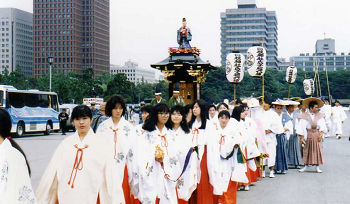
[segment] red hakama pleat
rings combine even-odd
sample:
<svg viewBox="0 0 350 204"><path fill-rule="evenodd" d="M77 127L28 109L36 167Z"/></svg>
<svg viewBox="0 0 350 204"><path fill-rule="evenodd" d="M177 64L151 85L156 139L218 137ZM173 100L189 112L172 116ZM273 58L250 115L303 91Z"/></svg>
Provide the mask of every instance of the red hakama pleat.
<svg viewBox="0 0 350 204"><path fill-rule="evenodd" d="M141 202L132 195L131 194L130 202L131 200L131 204L141 204Z"/></svg>
<svg viewBox="0 0 350 204"><path fill-rule="evenodd" d="M231 181L230 182L228 188L226 192L224 192L222 196L219 196L219 202L223 204L236 204L237 196L237 189L238 187L237 182Z"/></svg>
<svg viewBox="0 0 350 204"><path fill-rule="evenodd" d="M209 181L209 177L207 165L207 146L205 145L204 153L200 164L201 172L201 177L200 182L197 187L196 195L197 203L204 204L213 204L214 202L213 188Z"/></svg>
<svg viewBox="0 0 350 204"><path fill-rule="evenodd" d="M131 196L130 189L129 185L128 176L127 166L125 164L124 172L124 176L122 186L123 191L124 195L125 201L126 204L131 204Z"/></svg>

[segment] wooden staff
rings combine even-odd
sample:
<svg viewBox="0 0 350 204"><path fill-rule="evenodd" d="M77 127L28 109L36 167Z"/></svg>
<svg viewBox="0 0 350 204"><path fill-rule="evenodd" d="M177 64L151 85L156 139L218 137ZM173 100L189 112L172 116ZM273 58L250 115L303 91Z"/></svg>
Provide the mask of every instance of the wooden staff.
<svg viewBox="0 0 350 204"><path fill-rule="evenodd" d="M290 97L290 84L288 82L288 100Z"/></svg>
<svg viewBox="0 0 350 204"><path fill-rule="evenodd" d="M262 99L264 102L264 75L262 75Z"/></svg>
<svg viewBox="0 0 350 204"><path fill-rule="evenodd" d="M233 83L234 90L233 95L234 93L233 97L234 103L234 107L236 104L236 83Z"/></svg>

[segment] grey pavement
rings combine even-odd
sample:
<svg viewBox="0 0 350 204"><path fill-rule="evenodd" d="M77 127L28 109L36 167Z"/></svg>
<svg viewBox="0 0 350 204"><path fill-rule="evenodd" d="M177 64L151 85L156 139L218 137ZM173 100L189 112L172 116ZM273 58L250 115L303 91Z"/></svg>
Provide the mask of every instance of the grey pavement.
<svg viewBox="0 0 350 204"><path fill-rule="evenodd" d="M265 178L259 181L248 191L241 191L237 192L237 203L240 204L328 204L350 204L350 142L348 139L350 132L350 115L348 112L348 117L343 126L344 132L342 140L338 140L333 137L324 139L323 147L324 159L325 163L321 168L324 172L320 174L310 172L300 173L295 169L290 169L286 175L276 175L276 178ZM63 136L58 133L54 133L48 136L38 135L27 136L15 139L21 146L25 152L30 163L32 171L32 184L34 189L36 189L41 177L55 150L58 145L66 136Z"/></svg>

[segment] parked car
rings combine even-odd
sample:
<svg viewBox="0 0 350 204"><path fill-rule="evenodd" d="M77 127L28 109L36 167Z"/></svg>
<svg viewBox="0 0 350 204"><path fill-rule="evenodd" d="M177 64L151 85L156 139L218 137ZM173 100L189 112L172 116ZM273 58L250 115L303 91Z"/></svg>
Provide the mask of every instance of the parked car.
<svg viewBox="0 0 350 204"><path fill-rule="evenodd" d="M67 130L68 131L70 130L75 131L75 129L73 125L70 120L71 120L71 114L73 110L77 105L78 107L78 104L64 104L60 105L60 108L59 109L61 113L63 109L66 109L66 112L69 116L69 118L66 124Z"/></svg>

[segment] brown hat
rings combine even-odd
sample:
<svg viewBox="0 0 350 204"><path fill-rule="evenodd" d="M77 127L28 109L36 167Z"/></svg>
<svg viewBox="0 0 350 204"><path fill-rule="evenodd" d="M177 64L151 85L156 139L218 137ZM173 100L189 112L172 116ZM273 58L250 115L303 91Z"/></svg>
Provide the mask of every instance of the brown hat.
<svg viewBox="0 0 350 204"><path fill-rule="evenodd" d="M309 103L312 101L316 101L320 109L324 104L323 101L318 98L314 97L310 97L305 99L302 101L302 103L305 107L309 107Z"/></svg>

